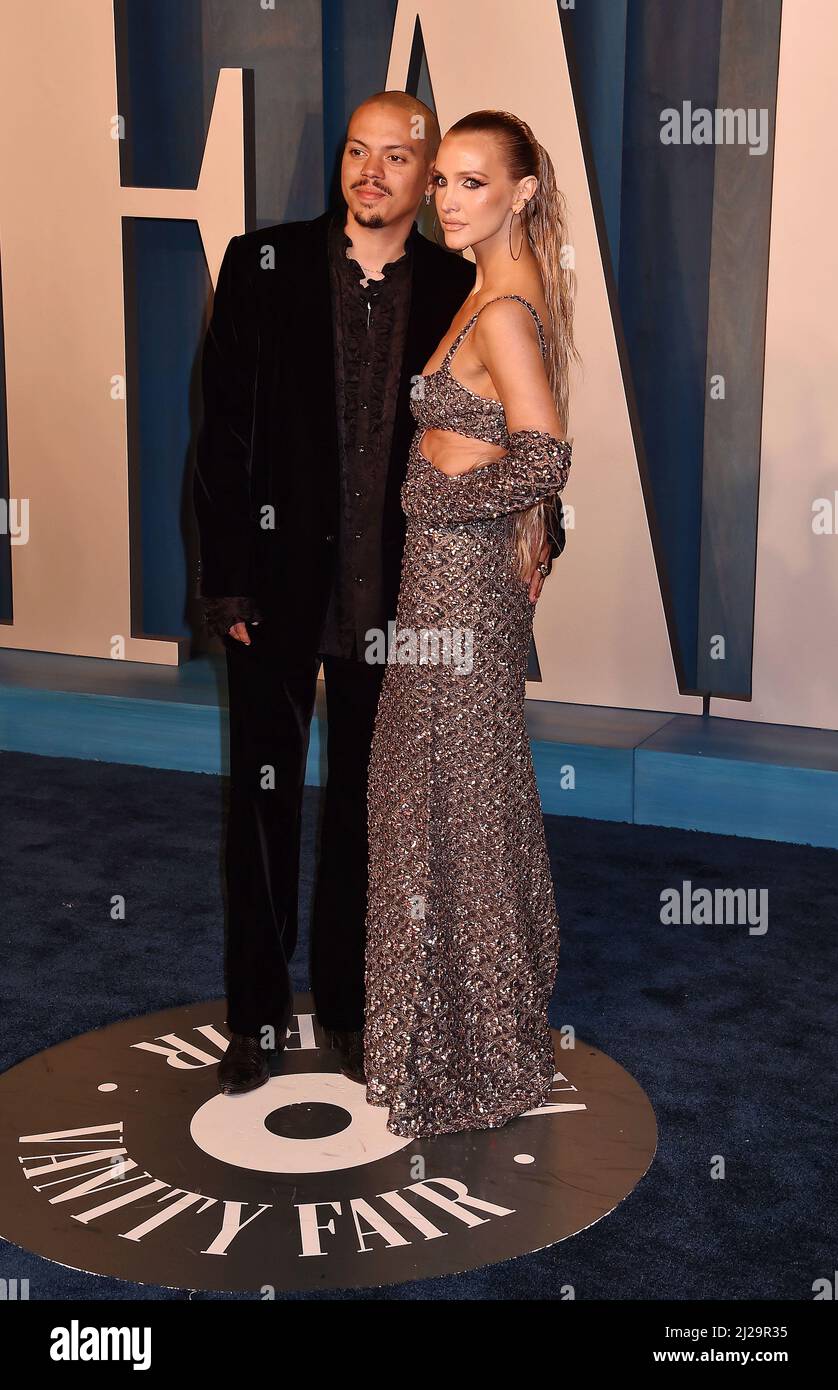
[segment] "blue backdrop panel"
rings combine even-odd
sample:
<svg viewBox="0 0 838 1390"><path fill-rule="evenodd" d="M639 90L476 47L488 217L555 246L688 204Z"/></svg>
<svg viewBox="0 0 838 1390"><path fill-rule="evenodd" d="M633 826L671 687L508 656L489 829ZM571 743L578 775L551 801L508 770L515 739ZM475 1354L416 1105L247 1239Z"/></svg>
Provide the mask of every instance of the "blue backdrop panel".
<svg viewBox="0 0 838 1390"><path fill-rule="evenodd" d="M324 207L335 205L339 196L339 164L347 123L352 110L371 94L385 88L397 0L322 0L323 89Z"/></svg>
<svg viewBox="0 0 838 1390"><path fill-rule="evenodd" d="M198 348L203 330L210 284L196 222L134 218L130 229L131 267L125 294L135 296L125 323L135 339L130 359L137 365L129 401L129 431L132 477L132 549L141 546L141 566L132 588L134 626L147 634L189 636L194 618L197 551L189 482L192 445L201 408Z"/></svg>
<svg viewBox="0 0 838 1390"><path fill-rule="evenodd" d="M715 153L713 145L666 146L660 142L661 111L690 99L694 106L714 108L717 88L721 0L683 0L675 7L667 0L629 0L628 13L626 90L619 272L619 294L649 472L656 507L682 667L687 688L695 687L705 367Z"/></svg>
<svg viewBox="0 0 838 1390"><path fill-rule="evenodd" d="M200 0L184 0L174 7L166 0L124 0L116 9L120 108L127 117L122 166L123 183L141 186L194 187L197 182L220 67L243 67L252 73L255 116L247 112L255 178L246 195L259 226L322 211L321 18L318 0L305 0L273 11ZM135 219L126 241L134 251L125 292L134 339L128 354L133 365L128 396L139 405L129 412L132 488L132 525L134 629L148 634L185 635L198 630L194 595L197 546L190 499L191 459L200 413L199 356L211 287L196 224Z"/></svg>
<svg viewBox="0 0 838 1390"><path fill-rule="evenodd" d="M593 166L588 168L589 178L595 180L603 212L608 244L605 249L615 273L619 262L623 153L623 132L626 74L626 41L628 0L586 0L563 13L566 18L565 32L572 36L576 100L583 136L587 143ZM562 182L561 169L556 169L559 186Z"/></svg>

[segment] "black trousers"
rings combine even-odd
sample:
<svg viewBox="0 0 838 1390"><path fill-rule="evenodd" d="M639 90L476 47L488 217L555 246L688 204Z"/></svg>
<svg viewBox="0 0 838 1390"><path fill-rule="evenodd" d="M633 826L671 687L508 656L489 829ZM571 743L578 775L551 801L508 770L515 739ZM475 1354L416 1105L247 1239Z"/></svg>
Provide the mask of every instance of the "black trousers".
<svg viewBox="0 0 838 1390"><path fill-rule="evenodd" d="M251 647L226 637L230 728L230 803L225 852L227 899L225 958L228 1027L233 1032L257 1035L269 1024L283 1040L292 1012L292 992L288 966L297 942L301 811L305 769L320 657L295 658L274 636L270 619L249 628ZM364 1023L364 968L367 879L367 766L384 665L326 656L323 661L328 723L328 772L319 864L313 902L311 933L311 976L317 1018L323 1027L358 1030Z"/></svg>

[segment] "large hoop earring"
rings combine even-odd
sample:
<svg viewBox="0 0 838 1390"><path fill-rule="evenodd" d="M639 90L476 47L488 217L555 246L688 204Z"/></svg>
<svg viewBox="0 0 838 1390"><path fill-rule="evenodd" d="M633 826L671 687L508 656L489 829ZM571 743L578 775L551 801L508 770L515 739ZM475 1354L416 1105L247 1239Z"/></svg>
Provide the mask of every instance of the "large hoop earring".
<svg viewBox="0 0 838 1390"><path fill-rule="evenodd" d="M511 258L515 261L519 260L522 250L525 233L523 226L523 220L520 212L513 212L509 227L509 249ZM516 256L512 251L511 230L515 215L517 215L521 218L521 242L519 246L519 251Z"/></svg>

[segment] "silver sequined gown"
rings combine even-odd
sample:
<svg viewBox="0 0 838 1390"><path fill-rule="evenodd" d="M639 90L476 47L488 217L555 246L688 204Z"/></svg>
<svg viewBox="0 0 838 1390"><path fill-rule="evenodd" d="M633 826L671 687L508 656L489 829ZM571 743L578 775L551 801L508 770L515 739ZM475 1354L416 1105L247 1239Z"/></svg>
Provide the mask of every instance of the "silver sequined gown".
<svg viewBox="0 0 838 1390"><path fill-rule="evenodd" d="M532 429L507 434L502 403L474 394L449 374L450 359L477 319L476 313L451 346L439 370L420 379L411 407L417 423L401 497L407 525L394 648L380 694L369 765L369 885L367 917L365 1063L368 1102L389 1107L388 1130L413 1137L496 1127L544 1101L554 1078L554 1061L547 1012L557 966L559 930L541 812L524 715L525 683L533 613L526 582L517 576L511 540L515 513L564 488L570 465L570 444ZM459 477L442 474L419 453L422 432L432 428L449 430L507 448L505 456ZM419 661L394 661L400 649L411 654L400 630L413 629ZM544 351L543 327L533 306L521 299L534 316Z"/></svg>

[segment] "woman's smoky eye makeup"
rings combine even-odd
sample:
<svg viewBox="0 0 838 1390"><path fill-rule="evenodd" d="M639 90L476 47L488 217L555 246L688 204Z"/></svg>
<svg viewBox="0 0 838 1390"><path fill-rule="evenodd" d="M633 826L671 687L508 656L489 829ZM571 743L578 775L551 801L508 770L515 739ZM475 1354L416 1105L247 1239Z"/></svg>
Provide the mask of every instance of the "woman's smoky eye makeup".
<svg viewBox="0 0 838 1390"><path fill-rule="evenodd" d="M472 185L475 188L480 188L485 186L485 181L481 181L475 177L471 176L466 176L463 181L464 186ZM443 175L436 173L433 176L433 182L435 186L439 187L444 181Z"/></svg>

